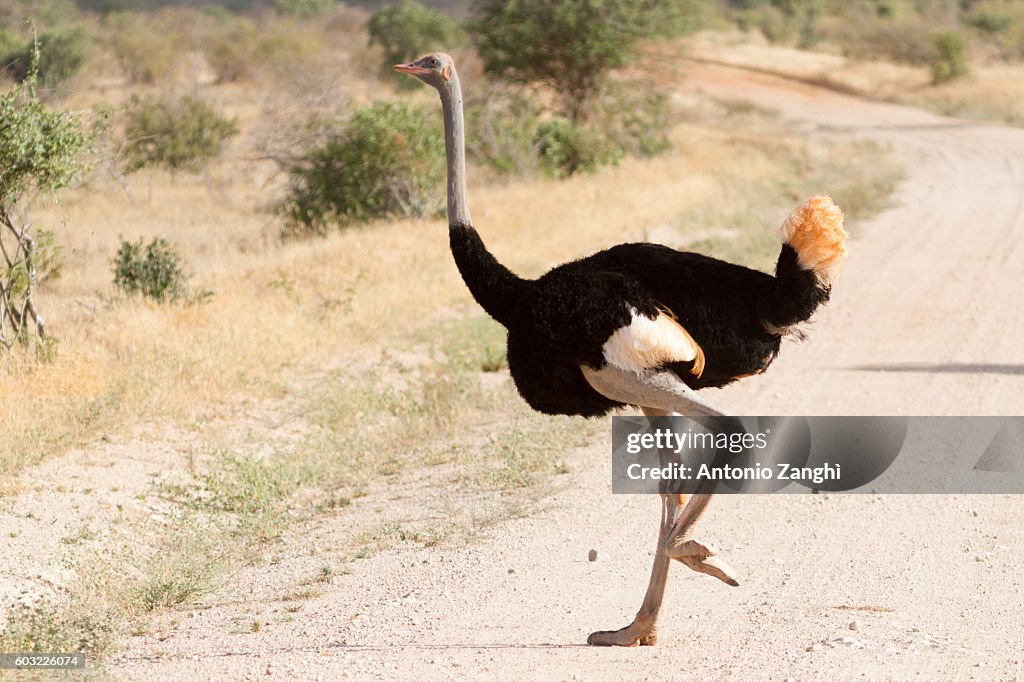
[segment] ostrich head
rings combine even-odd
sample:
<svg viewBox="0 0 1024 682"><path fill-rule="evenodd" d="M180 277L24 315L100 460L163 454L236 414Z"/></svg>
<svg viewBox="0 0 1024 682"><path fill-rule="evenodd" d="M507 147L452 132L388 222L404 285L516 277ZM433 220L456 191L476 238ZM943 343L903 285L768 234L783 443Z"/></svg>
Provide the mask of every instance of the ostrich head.
<svg viewBox="0 0 1024 682"><path fill-rule="evenodd" d="M472 226L469 210L466 183L464 124L461 89L451 56L442 52L435 52L409 63L395 65L393 70L411 75L436 89L439 94L443 112L448 180L447 184L449 225Z"/></svg>
<svg viewBox="0 0 1024 682"><path fill-rule="evenodd" d="M437 52L426 55L415 61L404 64L398 64L393 67L395 71L409 74L439 90L449 84L455 74L454 62L451 56L442 52Z"/></svg>

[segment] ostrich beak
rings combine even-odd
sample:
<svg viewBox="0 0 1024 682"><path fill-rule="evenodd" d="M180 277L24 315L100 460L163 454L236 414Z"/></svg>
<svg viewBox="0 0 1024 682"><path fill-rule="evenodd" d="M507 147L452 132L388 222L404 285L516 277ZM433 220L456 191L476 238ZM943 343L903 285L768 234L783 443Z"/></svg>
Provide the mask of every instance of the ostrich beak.
<svg viewBox="0 0 1024 682"><path fill-rule="evenodd" d="M411 75L425 75L431 72L427 69L417 65L413 62L405 64L397 64L393 66L393 70L398 72L407 73Z"/></svg>

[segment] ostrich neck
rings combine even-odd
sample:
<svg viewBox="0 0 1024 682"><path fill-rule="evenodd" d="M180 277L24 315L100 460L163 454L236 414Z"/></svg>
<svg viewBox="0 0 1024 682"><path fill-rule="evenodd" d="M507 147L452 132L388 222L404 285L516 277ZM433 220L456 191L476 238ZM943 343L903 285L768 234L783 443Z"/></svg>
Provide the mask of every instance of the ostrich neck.
<svg viewBox="0 0 1024 682"><path fill-rule="evenodd" d="M530 283L518 277L504 266L489 252L472 224L467 199L464 124L461 90L457 76L453 72L451 80L439 89L443 107L447 163L447 193L450 245L458 270L474 298L494 319L507 327L513 323L517 308L529 292Z"/></svg>
<svg viewBox="0 0 1024 682"><path fill-rule="evenodd" d="M462 94L458 77L453 73L452 78L447 82L447 86L440 89L443 112L447 163L447 206L449 225L472 225L468 202L468 194L466 181L465 140Z"/></svg>

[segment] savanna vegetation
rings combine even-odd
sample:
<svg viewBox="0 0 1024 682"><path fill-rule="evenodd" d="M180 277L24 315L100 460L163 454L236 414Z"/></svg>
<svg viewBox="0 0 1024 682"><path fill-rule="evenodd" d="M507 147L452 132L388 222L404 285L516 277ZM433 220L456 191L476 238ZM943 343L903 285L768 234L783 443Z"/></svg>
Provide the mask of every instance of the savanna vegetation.
<svg viewBox="0 0 1024 682"><path fill-rule="evenodd" d="M778 73L857 94L927 107L942 113L1020 125L1024 122L1024 5L1013 0L873 0L862 2L840 2L836 0L727 0L704 25L718 34L707 33L690 55ZM795 47L806 51L798 54L786 49Z"/></svg>
<svg viewBox="0 0 1024 682"><path fill-rule="evenodd" d="M34 239L0 264L4 297L23 302L27 292L46 329L18 327L0 353L0 492L10 498L37 486L52 495L75 495L78 512L46 520L51 545L39 548L78 576L3 611L0 651L81 648L104 655L131 633L145 633L152 615L217 597L232 570L262 561L289 529L332 515L346 515L351 527L321 571L273 598L293 608L359 559L387 547L449 543L507 515L566 466L559 455L603 427L534 417L518 400L505 372L501 329L476 310L452 265L445 235L443 141L434 93L390 72L389 65L441 47L454 53L465 85L473 215L501 260L527 276L618 241L650 239L770 268L778 247L773 228L797 198L827 188L855 222L884 206L900 171L882 148L840 137L811 135L767 111L677 92L685 53L744 44L771 50L799 46L842 60L888 59L922 78L918 94L987 87L990 69L1009 68L1024 54L1024 17L1014 2L613 1L423 4L410 0L370 9L324 0L180 5L142 0L0 0L0 48L4 80L0 116L0 238ZM443 483L446 523L381 521L359 511L364 501L413 473ZM10 538L31 534L53 503L11 521ZM480 491L498 492L485 507L461 508L459 500ZM111 468L77 466L98 458Z"/></svg>

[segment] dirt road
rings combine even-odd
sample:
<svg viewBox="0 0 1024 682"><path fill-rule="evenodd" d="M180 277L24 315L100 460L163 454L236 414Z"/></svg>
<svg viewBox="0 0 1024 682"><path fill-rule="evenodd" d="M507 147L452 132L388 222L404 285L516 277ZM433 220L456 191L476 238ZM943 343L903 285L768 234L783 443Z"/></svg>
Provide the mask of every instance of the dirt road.
<svg viewBox="0 0 1024 682"><path fill-rule="evenodd" d="M386 552L356 563L352 574L337 577L293 619L256 632L228 634L224 624L252 606L278 574L315 570L314 549L332 541L329 526L288 540L279 563L240 574L223 605L178 615L173 637L137 636L113 664L114 674L129 679L357 678L652 679L1018 679L1024 669L1024 498L1005 496L811 496L718 498L701 524L697 536L715 543L740 574L741 587L735 588L673 566L657 648L593 649L583 644L589 631L627 625L646 587L658 519L657 498L610 495L608 446L601 441L572 455L559 488L536 513L494 527L485 538L465 548ZM1024 414L1024 131L948 119L911 109L863 101L716 67L693 68L689 84L723 97L745 97L793 116L891 143L907 158L909 173L892 208L867 224L854 225L849 263L832 300L803 345L789 344L767 375L707 397L728 411L745 414Z"/></svg>

